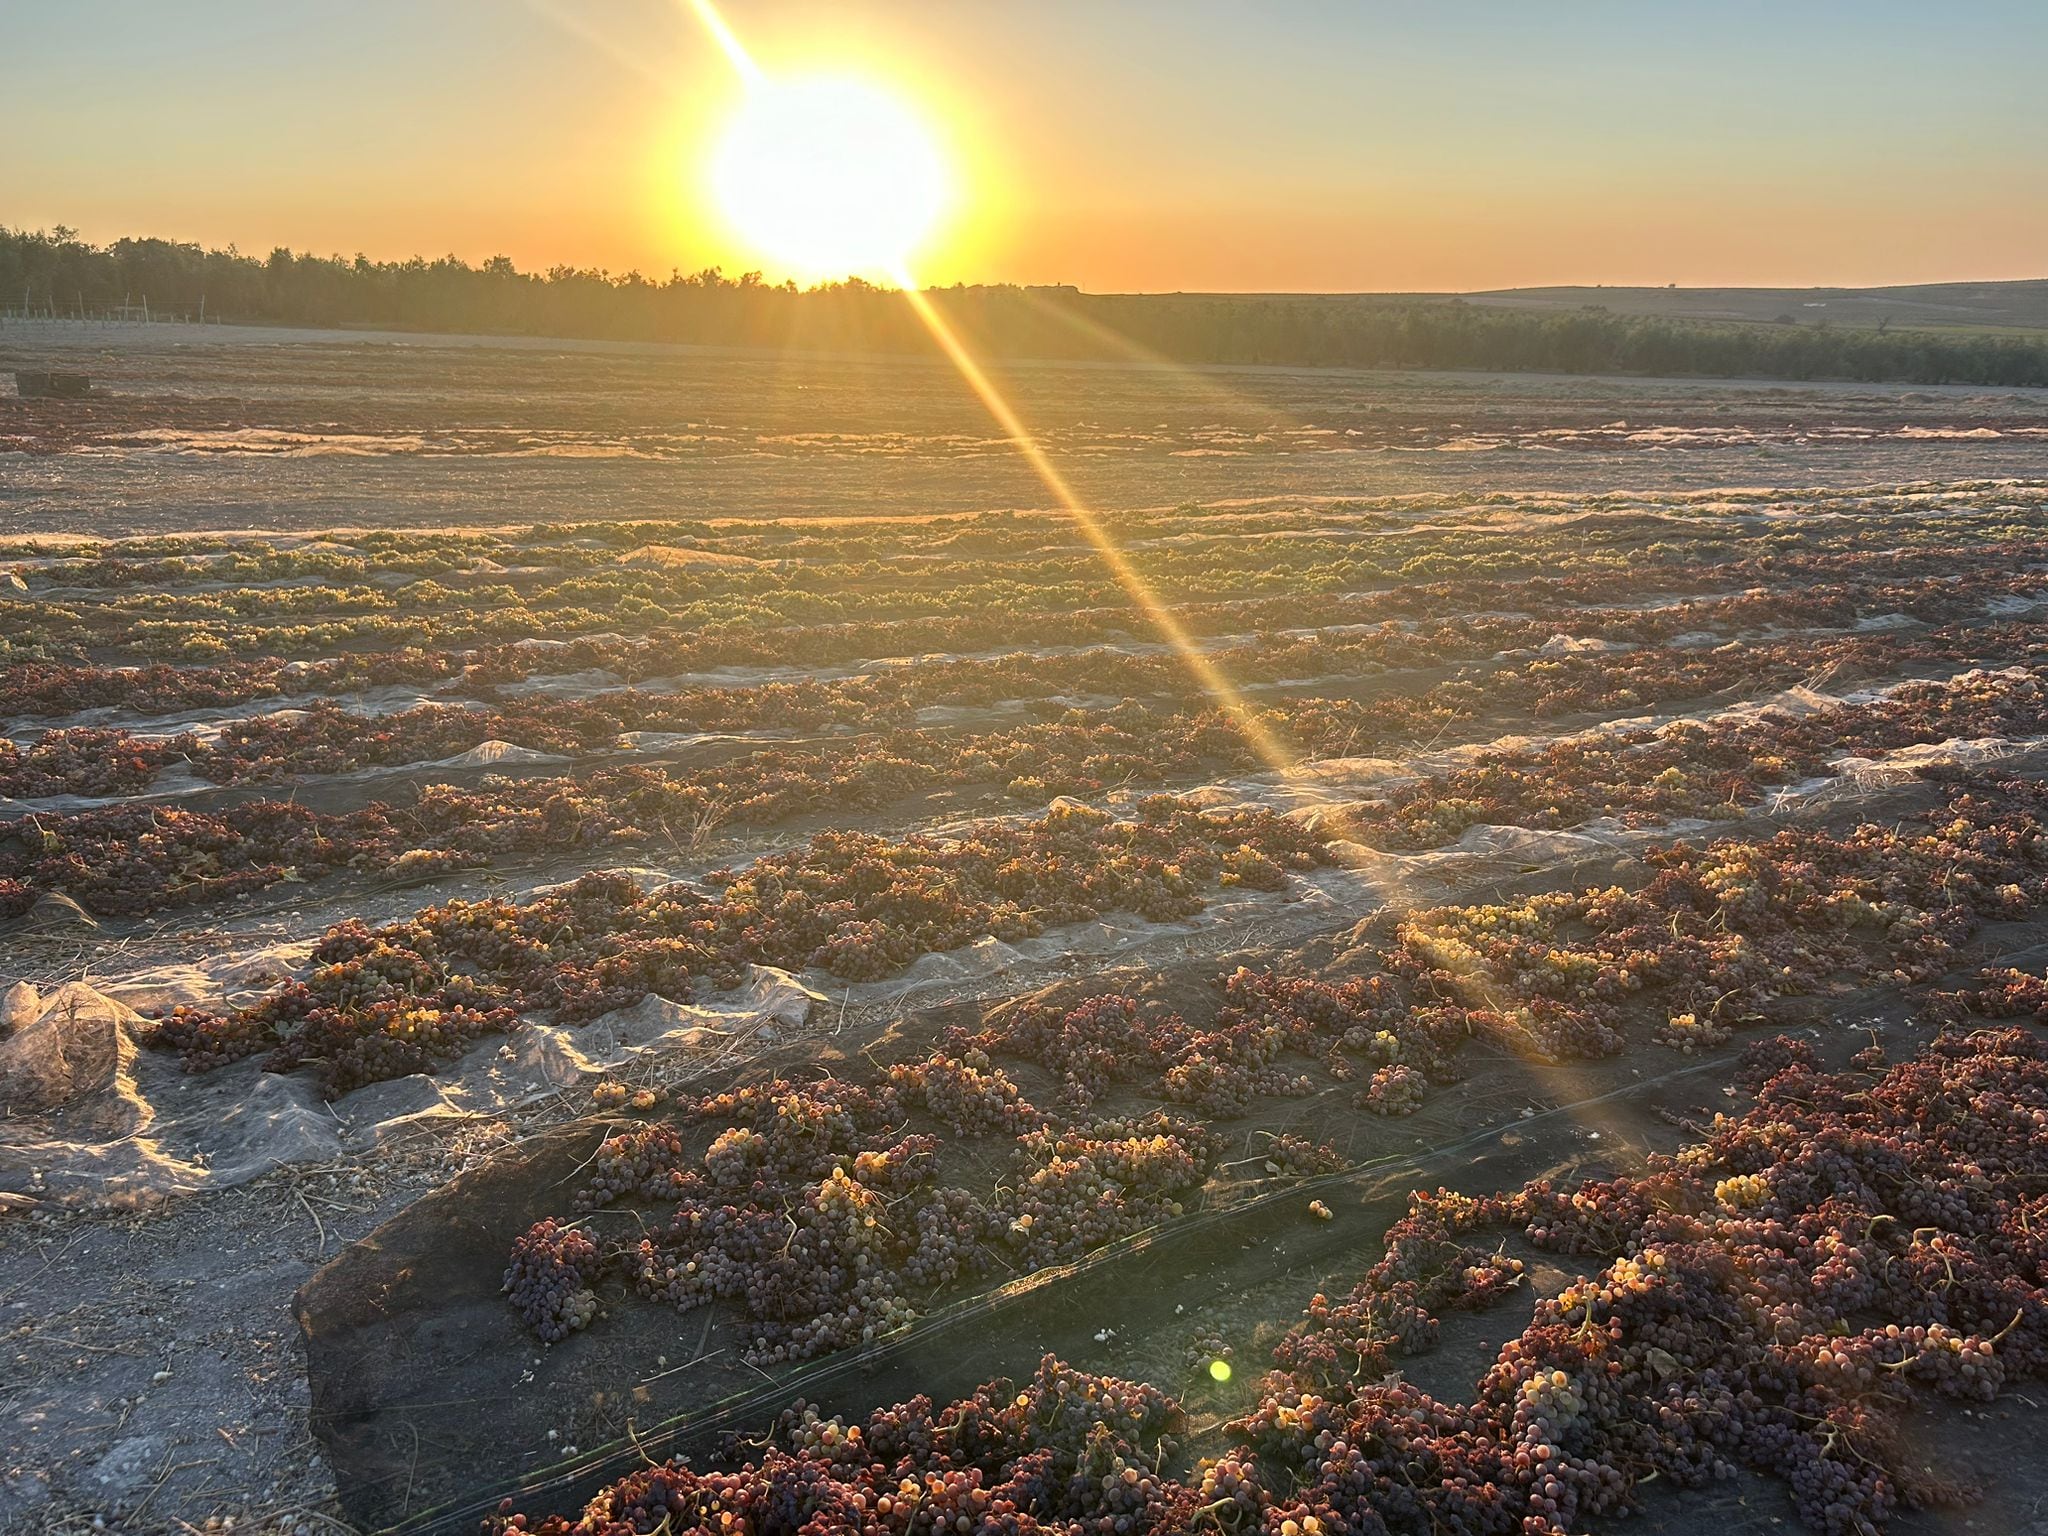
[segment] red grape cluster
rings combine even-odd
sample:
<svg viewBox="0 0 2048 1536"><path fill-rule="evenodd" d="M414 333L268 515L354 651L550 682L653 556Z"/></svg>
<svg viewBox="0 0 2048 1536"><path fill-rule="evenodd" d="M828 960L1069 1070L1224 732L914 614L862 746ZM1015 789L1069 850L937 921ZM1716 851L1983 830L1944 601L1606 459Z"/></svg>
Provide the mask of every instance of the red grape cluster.
<svg viewBox="0 0 2048 1536"><path fill-rule="evenodd" d="M710 1138L696 1157L680 1126L651 1126L609 1137L598 1147L575 1203L583 1211L625 1200L672 1203L667 1228L585 1262L582 1280L613 1272L648 1298L685 1308L720 1300L736 1304L752 1322L754 1359L779 1362L870 1339L910 1321L932 1290L985 1273L996 1251L1007 1248L1035 1265L1070 1258L1178 1213L1177 1196L1203 1181L1221 1148L1213 1137L1161 1114L1054 1130L1039 1121L1000 1074L941 1053L902 1069L879 1091L833 1078L799 1086L780 1079L723 1093L695 1104L688 1120ZM1014 1165L987 1194L938 1184L938 1137L901 1131L906 1108L919 1109L960 1136L1007 1129L1017 1137ZM1305 1168L1334 1166L1335 1154L1294 1138L1279 1153ZM544 1221L523 1241L550 1242L556 1227Z"/></svg>
<svg viewBox="0 0 2048 1536"><path fill-rule="evenodd" d="M1842 833L1798 827L1761 840L1728 839L1698 847L1680 842L1643 853L1655 874L1646 886L1547 893L1511 903L1439 908L1403 920L1389 964L1416 990L1462 1004L1471 1027L1552 1057L1597 1056L1621 1049L1630 1010L1658 1002L1656 1034L1676 1045L1713 1043L1727 1023L1768 1018L1786 996L1817 991L1841 968L1909 983L1931 979L1953 966L1960 945L1988 921L2007 920L2038 909L2048 892L2039 825L2024 786L1981 782L1949 790L1945 804L1914 824L1863 823Z"/></svg>
<svg viewBox="0 0 2048 1536"><path fill-rule="evenodd" d="M1181 1214L1181 1197L1201 1183L1221 1149L1213 1134L1162 1113L1135 1120L1105 1120L1061 1130L1045 1129L1019 1137L1019 1169L1015 1182L1000 1193L996 1207L1007 1220L1005 1239L1031 1267L1063 1262Z"/></svg>
<svg viewBox="0 0 2048 1536"><path fill-rule="evenodd" d="M0 738L0 797L31 799L67 794L105 797L135 795L147 790L162 768L182 755L177 740L145 739L123 730L106 727L74 727L46 732L24 748L8 738Z"/></svg>
<svg viewBox="0 0 2048 1536"><path fill-rule="evenodd" d="M513 1307L543 1341L552 1343L587 1325L597 1313L598 1301L591 1285L602 1268L598 1247L581 1229L559 1226L551 1217L535 1225L515 1241L503 1285Z"/></svg>
<svg viewBox="0 0 2048 1536"><path fill-rule="evenodd" d="M1175 1025L1147 1026L1139 1003L1125 995L1105 994L1067 1008L1028 997L1005 1004L990 1015L979 1033L959 1035L960 1045L1034 1062L1061 1080L1061 1103L1074 1108L1085 1108L1116 1085L1145 1075L1159 1056L1161 1032L1171 1033Z"/></svg>
<svg viewBox="0 0 2048 1536"><path fill-rule="evenodd" d="M1002 1132L1013 1135L1039 1122L1040 1115L1008 1077L992 1065L984 1053L972 1048L964 1059L938 1054L916 1064L900 1064L891 1069L890 1080L906 1102L922 1107L958 1135L976 1136Z"/></svg>
<svg viewBox="0 0 2048 1536"><path fill-rule="evenodd" d="M1427 1079L1420 1071L1404 1065L1396 1064L1375 1069L1365 1088L1356 1096L1355 1106L1381 1116L1398 1117L1413 1113L1422 1106L1427 1094Z"/></svg>
<svg viewBox="0 0 2048 1536"><path fill-rule="evenodd" d="M575 1198L579 1209L597 1209L624 1198L658 1199L677 1193L685 1181L685 1145L677 1130L667 1126L650 1126L607 1138L593 1156L588 1177Z"/></svg>

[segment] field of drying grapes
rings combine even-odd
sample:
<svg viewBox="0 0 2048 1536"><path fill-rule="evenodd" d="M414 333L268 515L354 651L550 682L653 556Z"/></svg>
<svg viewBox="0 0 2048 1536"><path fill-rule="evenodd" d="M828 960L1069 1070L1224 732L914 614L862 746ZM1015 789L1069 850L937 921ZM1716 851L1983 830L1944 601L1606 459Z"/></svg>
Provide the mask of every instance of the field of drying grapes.
<svg viewBox="0 0 2048 1536"><path fill-rule="evenodd" d="M1344 464L1248 454L1257 499L1108 496L1107 526L1207 663L1167 645L1064 517L1032 509L916 515L932 448L871 472L835 518L772 500L755 515L652 516L658 488L526 516L544 486L509 475L503 511L450 481L467 513L421 528L367 479L321 484L303 439L365 435L336 407L116 395L99 426L0 414L24 527L0 543L0 1363L0 1530L556 1532L1433 1536L1598 1532L2048 1530L2048 1159L2048 462L2048 404L1924 396L1863 437L1872 400L1805 391L1789 436L1717 447L1582 446L1581 488L1458 467L1441 490L1384 492L1364 456ZM164 516L206 433L280 436L280 502L207 531ZM1580 432L1595 388L1656 393L1579 381L1570 410L1532 386L1498 409L1533 431ZM308 519L355 494L377 515Z"/></svg>

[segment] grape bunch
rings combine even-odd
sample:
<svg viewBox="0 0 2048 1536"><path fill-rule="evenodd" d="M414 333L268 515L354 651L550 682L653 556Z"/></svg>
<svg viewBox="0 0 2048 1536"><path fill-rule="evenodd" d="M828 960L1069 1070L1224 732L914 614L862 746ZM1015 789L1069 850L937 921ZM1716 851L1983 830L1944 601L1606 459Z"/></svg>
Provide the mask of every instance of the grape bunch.
<svg viewBox="0 0 2048 1536"><path fill-rule="evenodd" d="M1220 1142L1205 1132L1161 1114L1136 1121L1101 1121L1057 1131L1048 1128L1019 1138L1018 1175L1000 1195L997 1209L1005 1221L1004 1238L1033 1267L1063 1262L1181 1214L1181 1197L1202 1181L1220 1151Z"/></svg>
<svg viewBox="0 0 2048 1536"><path fill-rule="evenodd" d="M672 1127L651 1126L605 1139L593 1156L589 1177L574 1199L578 1210L598 1209L630 1195L655 1200L675 1191L683 1182L685 1152L682 1138Z"/></svg>
<svg viewBox="0 0 2048 1536"><path fill-rule="evenodd" d="M598 1302L593 1286L603 1267L598 1246L581 1229L561 1226L552 1218L543 1218L515 1241L502 1285L513 1307L544 1343L560 1342L571 1332L586 1326L597 1314Z"/></svg>
<svg viewBox="0 0 2048 1536"><path fill-rule="evenodd" d="M1399 1117L1411 1114L1421 1107L1427 1097L1427 1080L1421 1072L1409 1066L1395 1064L1375 1069L1367 1085L1354 1099L1355 1106L1380 1116Z"/></svg>
<svg viewBox="0 0 2048 1536"><path fill-rule="evenodd" d="M973 1136L1001 1132L1013 1134L1039 1122L1040 1116L1011 1079L992 1065L984 1052L971 1048L963 1059L939 1054L917 1064L899 1064L891 1070L890 1080L905 1102L922 1107L957 1134Z"/></svg>
<svg viewBox="0 0 2048 1536"><path fill-rule="evenodd" d="M961 1033L959 1045L1035 1062L1062 1081L1061 1104L1072 1109L1085 1109L1115 1085L1141 1077L1153 1068L1164 1041L1185 1031L1177 1016L1149 1026L1138 1003L1125 995L1106 994L1067 1008L1025 997L993 1011L978 1034Z"/></svg>

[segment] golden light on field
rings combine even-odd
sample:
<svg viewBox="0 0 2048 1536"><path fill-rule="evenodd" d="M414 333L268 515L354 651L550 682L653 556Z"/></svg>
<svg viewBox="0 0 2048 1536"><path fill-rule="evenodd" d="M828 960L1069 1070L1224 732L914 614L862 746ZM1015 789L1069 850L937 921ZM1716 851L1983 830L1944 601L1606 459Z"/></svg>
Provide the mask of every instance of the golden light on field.
<svg viewBox="0 0 2048 1536"><path fill-rule="evenodd" d="M914 277L911 258L939 215L947 189L945 167L931 136L903 99L855 75L771 76L753 57L711 0L687 0L692 10L740 76L747 94L712 156L713 180L721 207L739 235L806 276L882 275L896 283L938 346L1139 610L1178 654L1191 675L1269 766L1286 775L1298 769L1300 755L1210 657L1119 544L1110 528L1070 483Z"/></svg>
<svg viewBox="0 0 2048 1536"><path fill-rule="evenodd" d="M875 82L853 76L818 75L788 79L753 78L713 152L710 175L717 204L737 237L775 268L801 279L890 276L906 266L934 232L949 200L951 177L932 133L906 100Z"/></svg>

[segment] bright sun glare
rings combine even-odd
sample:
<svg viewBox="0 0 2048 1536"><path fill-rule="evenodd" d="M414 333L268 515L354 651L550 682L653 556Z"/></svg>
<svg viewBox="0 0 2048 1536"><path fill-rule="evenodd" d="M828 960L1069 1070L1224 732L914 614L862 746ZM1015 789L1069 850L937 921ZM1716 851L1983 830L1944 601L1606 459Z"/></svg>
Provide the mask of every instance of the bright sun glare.
<svg viewBox="0 0 2048 1536"><path fill-rule="evenodd" d="M805 280L853 275L896 277L935 226L949 193L946 166L930 134L908 104L872 83L846 76L826 75L798 79L755 79L713 155L712 182L719 204L736 232L770 262Z"/></svg>

